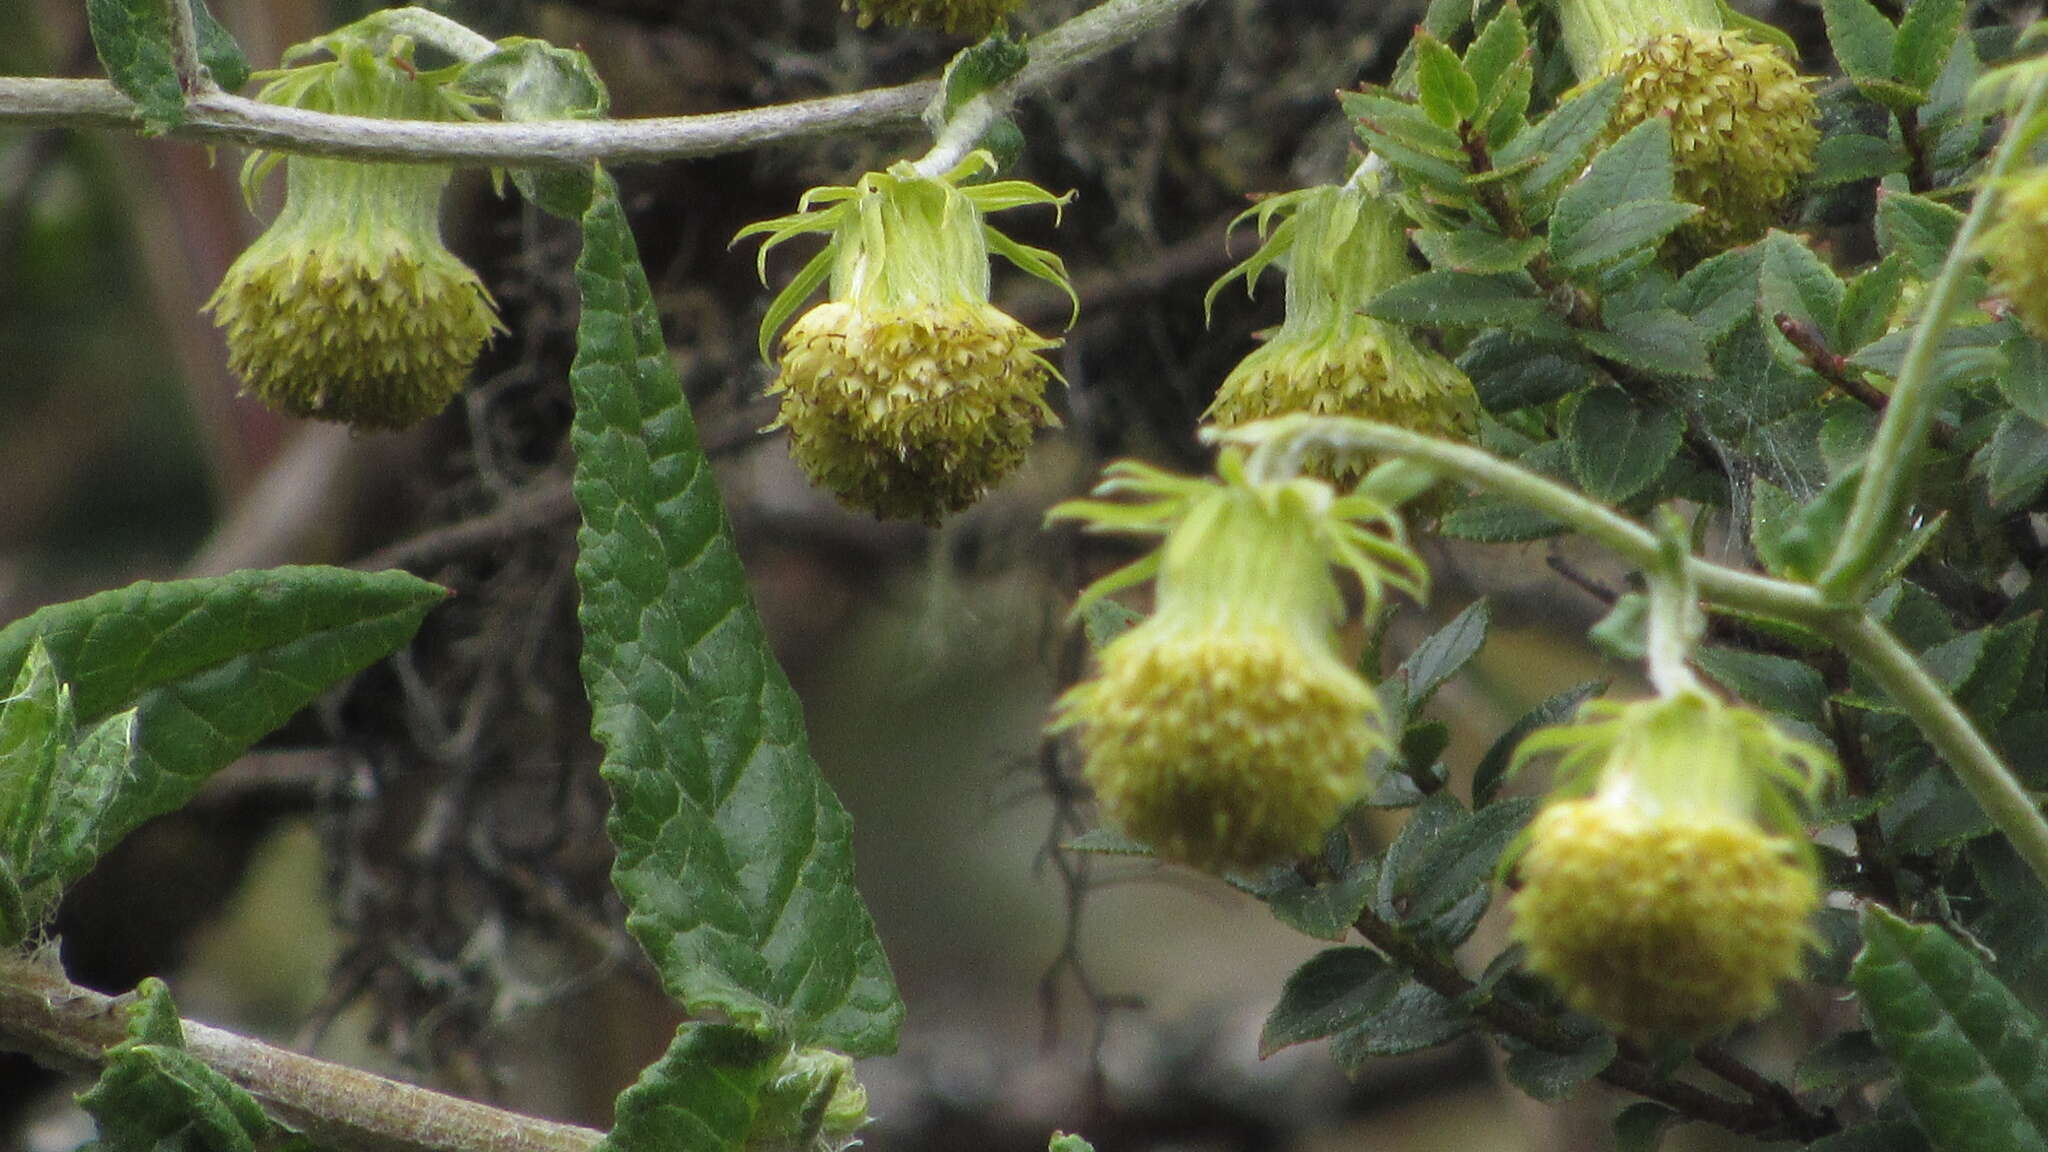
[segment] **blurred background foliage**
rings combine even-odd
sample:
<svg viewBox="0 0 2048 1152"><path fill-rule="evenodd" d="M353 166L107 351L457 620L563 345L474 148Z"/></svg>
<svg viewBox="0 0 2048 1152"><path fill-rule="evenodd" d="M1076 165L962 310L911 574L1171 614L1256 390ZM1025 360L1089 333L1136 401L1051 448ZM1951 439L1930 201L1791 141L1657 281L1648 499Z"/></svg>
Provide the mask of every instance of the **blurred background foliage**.
<svg viewBox="0 0 2048 1152"><path fill-rule="evenodd" d="M1057 1125L1110 1149L1531 1151L1605 1147L1614 1099L1595 1085L1566 1109L1541 1108L1501 1085L1479 1041L1380 1064L1348 1084L1316 1044L1257 1061L1257 1030L1288 972L1317 948L1220 883L1146 865L1082 864L1044 851L1074 830L1068 769L1037 735L1047 700L1080 660L1063 614L1084 577L1119 559L1116 546L1038 530L1044 508L1084 487L1103 458L1127 453L1199 467L1190 432L1217 382L1279 313L1280 291L1223 295L1206 331L1200 295L1233 260L1222 228L1252 194L1336 178L1351 144L1331 93L1388 74L1421 5L1404 0L1210 0L1182 21L1022 108L1023 177L1078 196L1061 229L1019 213L1017 238L1064 254L1084 305L1060 352L1066 432L1046 437L1027 472L939 532L860 520L806 487L773 435L753 335L769 295L728 240L741 224L789 210L801 192L924 150L918 131L858 135L620 173L643 253L782 656L810 710L817 756L855 816L860 877L911 1006L901 1055L862 1066L879 1118L867 1141L875 1149L1036 1149ZM457 589L407 654L360 678L117 852L67 902L58 928L72 975L111 992L165 974L190 1015L532 1112L603 1126L614 1094L663 1047L675 1018L620 922L607 880L602 793L577 676L566 445L575 233L467 174L458 179L445 226L502 304L507 325L463 399L420 430L378 437L283 421L236 394L219 337L198 309L258 224L234 187L239 156L113 134L0 133L0 617L128 581L297 561L404 567ZM936 33L860 30L831 0L473 0L444 7L489 35L534 34L590 52L624 117L714 111L929 77L961 45ZM1482 592L1494 598L1496 626L1479 668L1440 699L1467 768L1511 715L1603 670L1577 639L1622 576L1563 544L1436 552L1437 606L1395 620L1393 651ZM76 0L0 0L0 74L96 75ZM0 1055L0 1146L69 1149L90 1132L55 1079ZM309 0L214 0L255 64L372 6ZM1014 275L998 282L998 302L1047 333L1065 320L1064 301ZM1042 29L1081 8L1080 0L1033 0L1022 23ZM1742 1041L1768 1071L1798 1049L1758 1034ZM1790 5L1765 13L1811 39L1818 16ZM1741 1147L1690 1130L1667 1148ZM1803 1008L1816 1024L1840 1007L1810 995ZM1490 954L1502 937L1494 923L1470 946Z"/></svg>

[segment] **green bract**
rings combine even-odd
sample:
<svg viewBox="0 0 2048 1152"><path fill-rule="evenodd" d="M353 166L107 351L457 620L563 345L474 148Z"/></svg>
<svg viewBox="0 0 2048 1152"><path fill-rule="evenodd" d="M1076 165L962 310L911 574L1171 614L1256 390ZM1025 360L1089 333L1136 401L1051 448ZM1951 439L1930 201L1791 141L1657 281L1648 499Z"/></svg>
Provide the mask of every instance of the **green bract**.
<svg viewBox="0 0 2048 1152"><path fill-rule="evenodd" d="M961 185L994 162L978 151L943 176L925 176L907 162L865 176L854 186L815 188L804 196L798 213L748 226L738 236L765 234L759 257L763 278L768 250L796 235L825 232L831 239L772 302L759 333L764 360L774 335L815 290L829 281L829 300L799 318L785 336L775 393L783 398L776 425L790 430L792 454L810 477L849 506L887 517L928 520L967 507L1024 461L1037 428L1058 423L1042 397L1055 372L1039 353L1055 346L989 303L990 252L1073 294L1058 256L1012 241L984 221L984 213L1027 205L1061 205L1064 199L1020 180Z"/></svg>
<svg viewBox="0 0 2048 1152"><path fill-rule="evenodd" d="M1444 357L1416 343L1404 327L1364 315L1365 306L1380 292L1414 276L1416 269L1407 256L1406 215L1371 182L1315 187L1267 199L1238 219L1256 218L1264 241L1258 251L1211 287L1208 302L1233 279L1242 277L1250 291L1261 271L1278 262L1286 271L1286 309L1284 323L1230 373L1204 415L1221 428L1296 412L1370 418L1425 433L1463 439L1477 432L1479 404L1470 380ZM1308 456L1303 465L1314 474L1341 484L1356 479L1369 461L1356 453L1341 458L1325 452Z"/></svg>
<svg viewBox="0 0 2048 1152"><path fill-rule="evenodd" d="M1528 828L1516 868L1523 884L1514 899L1514 934L1529 950L1529 967L1554 982L1573 1006L1624 1033L1698 1041L1768 1011L1778 982L1797 976L1820 886L1793 797L1809 796L1833 766L1824 750L1783 734L1761 715L1723 704L1700 689L1687 689L1657 700L1587 704L1577 722L1536 732L1521 744L1516 762L1558 751L1561 795Z"/></svg>
<svg viewBox="0 0 2048 1152"><path fill-rule="evenodd" d="M451 171L435 166L367 163L294 155L286 159L286 205L268 230L233 264L207 305L227 334L232 369L266 403L291 415L348 422L366 428L402 428L434 415L460 390L485 342L499 329L491 301L476 274L445 248L439 229L440 198ZM343 30L291 49L286 62L324 51L334 58L278 72L257 97L266 102L317 111L390 119L453 120L469 116L468 104L448 86L449 74L423 73L411 67L411 42ZM257 152L243 169L249 194L280 157Z"/></svg>
<svg viewBox="0 0 2048 1152"><path fill-rule="evenodd" d="M1079 520L1091 528L1165 536L1156 552L1092 585L1082 603L1151 577L1156 583L1156 611L1100 651L1097 675L1071 689L1058 703L1053 730L1078 727L1089 781L1110 820L1165 858L1212 870L1243 869L1308 856L1364 788L1369 756L1388 747L1373 689L1341 655L1335 631L1344 613L1333 564L1358 577L1371 613L1390 586L1420 597L1428 575L1390 508L1368 493L1339 496L1327 483L1307 478L1268 481L1248 477L1242 458L1227 451L1219 461L1219 479L1177 477L1129 460L1111 466L1097 494L1134 496L1136 502L1072 501L1054 508L1051 518Z"/></svg>

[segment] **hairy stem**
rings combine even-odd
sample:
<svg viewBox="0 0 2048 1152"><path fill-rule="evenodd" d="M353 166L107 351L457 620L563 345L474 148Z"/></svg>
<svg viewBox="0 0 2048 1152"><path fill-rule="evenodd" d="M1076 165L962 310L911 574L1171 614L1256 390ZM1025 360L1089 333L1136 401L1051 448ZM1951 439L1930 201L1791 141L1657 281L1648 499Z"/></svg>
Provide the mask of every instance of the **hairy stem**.
<svg viewBox="0 0 2048 1152"><path fill-rule="evenodd" d="M603 1138L600 1132L516 1114L286 1051L221 1029L185 1021L183 1026L188 1052L252 1093L283 1121L301 1129L325 1147L360 1152L588 1152ZM92 1072L105 1063L105 1050L127 1039L125 998L111 998L72 984L52 965L20 954L0 955L0 1048L17 1050L61 1070Z"/></svg>
<svg viewBox="0 0 2048 1152"><path fill-rule="evenodd" d="M937 82L928 81L814 100L697 116L597 121L539 121L520 123L435 123L359 118L270 105L220 92L197 94L188 102L185 121L166 135L204 143L237 143L275 151L460 166L585 167L597 161L616 165L724 154L782 141L915 122L936 91ZM1030 42L1031 61L998 92L1011 99L1043 88L1077 68L1164 24L1197 0L1108 0ZM141 123L137 107L105 81L0 77L0 128L61 126L136 129Z"/></svg>
<svg viewBox="0 0 2048 1152"><path fill-rule="evenodd" d="M2027 94L1981 182L1979 195L1959 230L1940 273L1928 292L1926 304L1864 462L1864 474L1834 554L1816 585L1834 601L1859 603L1874 590L1916 485L1942 387L1935 371L1936 356L1976 256L1975 242L1997 200L1996 185L2025 154L2029 134L2024 128L2040 107L2048 85L2036 84Z"/></svg>

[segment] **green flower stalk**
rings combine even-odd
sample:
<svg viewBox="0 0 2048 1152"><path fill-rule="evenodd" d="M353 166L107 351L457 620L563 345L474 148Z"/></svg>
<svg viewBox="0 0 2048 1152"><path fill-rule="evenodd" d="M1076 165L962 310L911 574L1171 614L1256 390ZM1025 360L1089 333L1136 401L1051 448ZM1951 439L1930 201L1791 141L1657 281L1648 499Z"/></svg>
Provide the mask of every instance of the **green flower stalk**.
<svg viewBox="0 0 2048 1152"><path fill-rule="evenodd" d="M1797 976L1820 891L1813 855L1800 826L1797 798L1809 797L1833 768L1824 750L1781 733L1758 713L1725 704L1695 685L1653 700L1587 704L1576 722L1534 733L1517 751L1516 765L1547 752L1560 752L1560 794L1526 830L1515 869L1523 883L1513 900L1515 938L1527 947L1529 967L1556 984L1571 1006L1630 1036L1698 1042L1770 1010L1778 983Z"/></svg>
<svg viewBox="0 0 2048 1152"><path fill-rule="evenodd" d="M1990 227L1984 231L1978 250L1988 262L1990 289L2010 304L2017 315L2037 336L2048 335L2048 168L2038 168L2011 181L2001 189Z"/></svg>
<svg viewBox="0 0 2048 1152"><path fill-rule="evenodd" d="M383 430L408 427L440 411L461 390L485 342L500 329L490 298L476 274L446 249L441 236L438 211L451 170L434 166L368 163L295 155L283 159L286 169L286 203L267 231L236 260L206 306L226 333L232 371L266 404L288 414ZM388 119L453 120L471 117L469 103L451 89L449 73L418 72L410 63L411 43L403 37L383 38L343 30L291 49L287 63L324 51L334 58L278 72L257 97L266 102L317 111ZM257 152L243 169L249 196L280 157Z"/></svg>
<svg viewBox="0 0 2048 1152"><path fill-rule="evenodd" d="M969 505L1023 463L1038 428L1059 423L1043 398L1047 383L1058 375L1040 353L1056 346L989 303L991 251L1073 295L1058 256L1014 242L985 222L985 213L1027 205L1061 205L1065 200L1023 181L963 182L994 164L987 152L976 152L947 174L929 177L907 162L865 176L853 186L812 189L796 214L748 226L738 236L764 234L759 267L774 246L798 234L826 233L829 241L772 303L759 334L764 360L777 330L828 279L828 300L803 314L783 337L779 374L769 393L782 397L776 426L789 428L792 455L812 480L849 506L883 517L936 521Z"/></svg>
<svg viewBox="0 0 2048 1152"><path fill-rule="evenodd" d="M979 38L987 35L992 28L1022 6L1024 0L842 0L845 10L858 10L857 23L864 29L878 20L891 25L940 27L950 34L957 33Z"/></svg>
<svg viewBox="0 0 2048 1152"><path fill-rule="evenodd" d="M1091 585L1080 604L1147 579L1156 580L1156 611L1100 650L1096 672L1058 700L1051 731L1078 728L1086 777L1110 821L1166 859L1213 871L1249 869L1308 856L1365 789L1369 757L1388 747L1374 690L1341 655L1337 633L1344 606L1333 567L1351 572L1364 587L1367 612L1374 613L1389 586L1420 597L1428 575L1391 510L1366 491L1343 495L1312 477L1267 482L1247 475L1242 458L1227 451L1219 461L1219 479L1178 477L1129 461L1111 465L1097 495L1134 497L1136 502L1072 501L1054 508L1050 520L1079 520L1090 528L1164 536L1149 556Z"/></svg>
<svg viewBox="0 0 2048 1152"><path fill-rule="evenodd" d="M1812 168L1819 137L1815 97L1784 48L1730 26L1717 0L1558 0L1563 45L1582 82L1618 75L1623 90L1606 138L1609 142L1656 115L1670 119L1677 197L1705 208L1677 234L1683 245L1705 254L1757 239L1776 221L1787 196Z"/></svg>
<svg viewBox="0 0 2048 1152"><path fill-rule="evenodd" d="M1405 328L1363 314L1371 298L1417 273L1407 254L1406 217L1369 172L1345 185L1315 187L1267 199L1238 219L1256 218L1264 241L1258 251L1211 287L1208 303L1234 278L1242 277L1250 291L1261 271L1277 263L1286 269L1284 323L1228 375L1204 416L1214 426L1229 427L1292 413L1362 417L1441 437L1467 440L1477 432L1479 405L1472 383L1448 359L1417 343ZM1342 485L1355 481L1369 462L1359 455L1318 452L1302 462L1310 473Z"/></svg>

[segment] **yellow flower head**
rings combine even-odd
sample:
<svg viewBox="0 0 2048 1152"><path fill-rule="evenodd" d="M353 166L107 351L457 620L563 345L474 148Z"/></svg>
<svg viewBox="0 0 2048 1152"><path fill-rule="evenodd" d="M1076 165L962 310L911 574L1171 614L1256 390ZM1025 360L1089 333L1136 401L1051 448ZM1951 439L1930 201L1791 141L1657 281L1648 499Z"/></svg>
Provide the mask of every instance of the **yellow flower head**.
<svg viewBox="0 0 2048 1152"><path fill-rule="evenodd" d="M1785 200L1812 167L1819 140L1816 103L1808 80L1799 75L1785 48L1727 27L1719 5L1710 0L1561 0L1559 8L1564 44L1582 81L1618 75L1623 90L1604 142L1611 142L1651 117L1666 116L1671 126L1676 196L1705 209L1677 234L1682 244L1705 255L1759 238L1777 219Z"/></svg>
<svg viewBox="0 0 2048 1152"><path fill-rule="evenodd" d="M1988 262L1992 290L2009 303L2022 320L2036 335L2048 334L2048 168L2035 169L2003 186L1991 226L1984 232L1978 250Z"/></svg>
<svg viewBox="0 0 2048 1152"><path fill-rule="evenodd" d="M1559 767L1564 796L1545 807L1525 834L1516 870L1523 884L1513 899L1515 937L1527 947L1529 968L1554 982L1572 1006L1626 1034L1699 1042L1770 1010L1778 983L1797 976L1820 891L1810 847L1801 832L1794 797L1809 796L1833 766L1824 750L1782 734L1759 714L1727 705L1695 688L1663 698L1619 704L1591 703L1574 724L1540 731L1518 749L1517 763L1546 752L1563 752Z"/></svg>
<svg viewBox="0 0 2048 1152"><path fill-rule="evenodd" d="M1276 217L1284 217L1255 254L1211 288L1210 299L1233 278L1244 276L1248 289L1266 266L1281 262L1287 272L1284 323L1228 375L1204 416L1215 426L1228 427L1292 413L1350 416L1377 420L1432 435L1464 439L1476 433L1479 405L1472 384L1450 361L1416 342L1403 327L1363 315L1363 308L1376 294L1416 274L1407 254L1406 219L1397 204L1374 186L1322 186L1268 199L1250 211L1264 233ZM1356 453L1340 456L1324 452L1304 459L1307 472L1341 485L1355 481L1369 462Z"/></svg>
<svg viewBox="0 0 2048 1152"><path fill-rule="evenodd" d="M1074 501L1053 510L1053 519L1080 519L1092 527L1164 535L1157 551L1092 586L1082 602L1148 578L1156 579L1155 613L1102 648L1095 675L1069 690L1057 703L1053 729L1079 728L1086 775L1110 821L1166 858L1210 870L1247 869L1309 855L1365 788L1368 759L1386 746L1375 692L1340 653L1336 631L1344 610L1332 565L1354 572L1364 586L1370 612L1390 585L1419 596L1427 573L1390 510L1365 492L1342 496L1319 480L1258 481L1247 476L1241 458L1227 451L1219 463L1220 480L1176 477L1131 461L1112 465L1098 495L1132 495L1138 502Z"/></svg>
<svg viewBox="0 0 2048 1152"><path fill-rule="evenodd" d="M783 337L779 374L770 392L783 398L776 425L790 431L792 455L812 479L851 507L888 517L936 520L966 507L1022 463L1037 428L1058 423L1042 397L1055 372L1039 353L1056 346L989 303L990 251L1071 292L1058 256L1011 241L985 222L985 212L1031 204L1058 204L1063 201L1021 180L961 185L993 162L977 152L949 174L927 177L906 163L866 176L855 186L813 189L797 214L749 226L739 236L766 233L760 258L781 241L802 233L827 232L832 239L772 304L760 333L764 359L775 332L828 279L829 299L798 318Z"/></svg>
<svg viewBox="0 0 2048 1152"><path fill-rule="evenodd" d="M438 211L450 170L424 165L366 163L295 155L283 160L287 171L285 207L267 231L236 260L206 306L226 332L231 368L264 403L294 416L343 421L365 428L403 428L437 413L460 391L485 342L499 329L491 300L475 273L445 248ZM446 120L468 117L469 104L449 89L446 76L416 71L410 64L410 43L401 38L378 44L344 30L293 49L286 62L325 50L334 58L279 73L257 98L292 107L379 118ZM245 188L250 192L280 157L258 153L244 169Z"/></svg>
<svg viewBox="0 0 2048 1152"><path fill-rule="evenodd" d="M1024 0L843 0L843 7L849 10L858 9L858 24L865 29L877 20L892 25L926 26L941 27L947 32L979 37L986 35L995 25L1022 6Z"/></svg>

